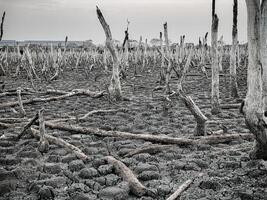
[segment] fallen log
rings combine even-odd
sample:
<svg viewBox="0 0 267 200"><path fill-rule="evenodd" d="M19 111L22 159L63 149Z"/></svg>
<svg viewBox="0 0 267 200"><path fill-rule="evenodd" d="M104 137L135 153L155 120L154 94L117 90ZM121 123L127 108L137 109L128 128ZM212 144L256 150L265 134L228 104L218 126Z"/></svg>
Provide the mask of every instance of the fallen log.
<svg viewBox="0 0 267 200"><path fill-rule="evenodd" d="M124 180L128 182L130 190L132 193L139 197L146 195L151 195L152 191L147 188L141 183L139 181L134 174L125 164L111 156L106 156L105 158L109 164L113 165L114 166L116 171L123 179Z"/></svg>
<svg viewBox="0 0 267 200"><path fill-rule="evenodd" d="M178 138L170 137L163 135L152 135L148 133L136 134L131 133L127 132L115 131L108 131L97 128L88 127L84 127L69 125L50 123L52 122L45 122L46 126L52 129L56 129L85 134L91 134L96 135L102 137L115 137L131 139L139 139L143 140L157 143L170 144L174 144L182 146L196 145L203 144L211 144L228 143L234 140L241 139L252 139L254 138L253 134L248 133L246 134L225 134L221 135L201 136L197 136L190 138Z"/></svg>
<svg viewBox="0 0 267 200"><path fill-rule="evenodd" d="M204 176L203 175L203 173L200 173L198 176L192 179L190 179L183 183L171 196L166 199L169 200L176 200L182 193L183 192L188 189L191 184L193 183L196 178Z"/></svg>
<svg viewBox="0 0 267 200"><path fill-rule="evenodd" d="M73 90L73 91L63 95L59 96L50 97L46 98L35 98L24 100L22 102L24 105L29 104L41 102L46 102L60 100L70 97L78 95L85 95L89 96L93 98L97 98L103 96L104 92L105 91L102 91L98 93L87 90L79 89L75 90ZM0 108L12 107L20 105L18 101L15 102L11 102L5 103L0 104Z"/></svg>

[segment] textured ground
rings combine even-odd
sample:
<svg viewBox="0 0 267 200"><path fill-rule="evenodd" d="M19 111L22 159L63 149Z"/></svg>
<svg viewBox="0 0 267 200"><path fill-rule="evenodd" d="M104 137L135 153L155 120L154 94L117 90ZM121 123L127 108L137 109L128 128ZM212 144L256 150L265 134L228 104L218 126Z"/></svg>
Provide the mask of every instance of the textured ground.
<svg viewBox="0 0 267 200"><path fill-rule="evenodd" d="M82 149L90 158L88 162L83 162L62 148L50 144L50 151L42 155L37 149L38 141L28 136L16 141L16 135L22 130L19 126L14 129L0 130L0 200L37 199L43 194L48 196L50 192L54 193L55 199L61 200L66 199L82 200L107 199L141 199L145 200L154 199L165 199L176 190L178 186L188 179L196 176L201 172L205 173L203 177L198 179L182 195L179 199L232 199L267 199L267 162L260 160L249 160L248 153L253 145L252 141L237 140L227 144L193 146L189 148L183 148L176 146L152 155L146 153L123 159L124 154L139 147L150 145L150 142L139 140L128 140L110 137L102 138L92 135L84 135L61 131L47 129L48 134L60 137ZM93 110L102 109L124 109L118 112L93 115L85 122L79 122L79 126L88 126L101 128L107 130L119 130L133 133L146 132L153 134L162 134L174 137L186 137L194 134L195 122L193 117L180 100L172 99L171 103L161 97L162 91L157 91L152 96L152 89L157 86L158 70L152 73L152 69L142 71L142 76L134 77L131 72L126 81L122 81L123 94L133 100L110 104L106 97L95 99L80 96L54 102L25 105L28 118L33 117L36 111L45 106L45 120L59 118L69 115L74 116L81 115ZM108 84L108 75L99 76L100 70L96 69L86 78L82 69L78 72L66 72L60 79L50 83L38 83L38 88L53 88L69 91L76 88L88 88L94 91L105 88L104 83ZM128 186L114 171L113 167L105 162L102 157L111 154L116 154L131 169L135 172L139 180L147 187L153 189L157 192L157 198L145 197L139 198L129 192ZM192 68L188 74L184 86L186 93L192 97L200 107L210 104L210 79L206 79L196 68ZM248 133L243 118L237 109L225 110L217 116L212 116L209 109L204 107L203 111L209 119L219 121L228 128L228 133ZM6 89L14 89L18 87L31 87L24 77L15 81L12 77L7 79ZM225 78L221 76L221 90L222 102L236 102L225 97ZM0 117L19 117L8 109L0 110ZM245 84L240 75L241 98L245 95ZM207 127L209 131L222 129L218 124L211 124ZM1 102L15 101L17 97L0 97ZM171 85L175 88L175 78ZM23 96L24 100L33 96ZM94 77L98 77L96 82Z"/></svg>

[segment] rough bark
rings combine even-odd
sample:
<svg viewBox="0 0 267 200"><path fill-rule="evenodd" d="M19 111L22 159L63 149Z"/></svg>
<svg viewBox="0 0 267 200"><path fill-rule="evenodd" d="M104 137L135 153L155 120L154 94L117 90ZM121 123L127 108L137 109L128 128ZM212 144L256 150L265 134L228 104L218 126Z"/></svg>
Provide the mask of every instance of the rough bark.
<svg viewBox="0 0 267 200"><path fill-rule="evenodd" d="M219 100L219 68L218 49L217 43L218 37L218 26L219 20L216 14L215 13L215 0L213 0L212 7L212 20L211 37L212 41L211 42L211 57L212 61L211 62L212 76L212 80L211 99L211 106L212 104L211 112L212 114L216 114L220 113Z"/></svg>
<svg viewBox="0 0 267 200"><path fill-rule="evenodd" d="M238 93L237 78L236 68L237 64L237 60L238 42L238 32L237 25L238 7L238 1L236 0L234 0L233 11L233 18L232 37L232 44L230 58L230 93L233 98L237 98L239 97Z"/></svg>
<svg viewBox="0 0 267 200"><path fill-rule="evenodd" d="M246 0L248 20L248 50L249 54L248 63L248 75L247 79L248 89L243 110L245 117L246 123L251 132L255 135L255 143L254 150L250 153L251 158L257 158L267 159L267 139L266 110L264 110L264 103L265 89L263 91L263 75L266 68L264 58L266 58L266 37L267 36L263 35L266 28L265 22L266 16L266 0L263 0L261 4L259 0Z"/></svg>
<svg viewBox="0 0 267 200"><path fill-rule="evenodd" d="M98 18L104 30L106 37L106 45L110 52L112 56L113 60L113 66L111 82L109 88L109 92L111 96L114 100L121 100L122 98L121 85L119 75L119 62L117 53L115 49L110 28L105 19L102 13L98 7L97 6L96 10Z"/></svg>

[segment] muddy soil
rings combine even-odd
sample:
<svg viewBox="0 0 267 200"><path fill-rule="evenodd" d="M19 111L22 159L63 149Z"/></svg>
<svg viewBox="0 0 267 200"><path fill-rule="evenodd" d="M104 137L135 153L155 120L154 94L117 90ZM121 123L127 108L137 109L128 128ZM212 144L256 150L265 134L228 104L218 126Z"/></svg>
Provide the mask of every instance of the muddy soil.
<svg viewBox="0 0 267 200"><path fill-rule="evenodd" d="M46 129L48 134L59 137L80 148L91 158L85 162L80 160L71 153L54 145L50 145L49 153L41 154L37 149L38 141L28 135L17 141L16 136L23 128L19 126L4 130L0 130L0 200L20 200L52 199L63 200L67 199L80 200L109 199L123 200L127 199L132 200L141 199L146 200L155 199L162 200L167 198L186 180L196 177L201 172L205 173L203 177L196 179L192 185L179 197L184 200L207 199L239 199L243 200L254 199L267 199L267 162L262 160L249 160L249 152L253 145L253 141L239 140L225 144L182 147L174 145L170 148L154 154L143 153L127 158L122 157L127 153L137 148L150 145L151 142L139 140L131 140L109 137L103 138L92 135L84 135L62 131ZM122 81L123 94L132 100L115 103L110 103L106 96L96 99L83 96L73 97L53 102L24 105L28 118L33 117L38 109L45 107L45 120L60 118L68 116L79 116L93 110L102 109L122 109L115 113L96 114L91 116L84 122L70 122L85 127L89 126L109 130L116 130L137 133L146 132L152 134L161 134L173 137L186 137L194 135L195 122L194 118L179 99L174 97L170 103L163 98L163 91L157 91L152 94L152 89L157 86L159 70L148 67L141 72L139 68L138 74L143 76L134 76L131 70L128 74L127 81ZM87 77L82 66L78 72L69 70L64 72L59 80L53 81L52 83L35 81L39 89L53 88L68 91L78 88L88 89L95 91L104 89L109 82L110 74L101 72L102 69L94 69ZM114 172L114 168L102 159L107 155L115 155L131 169L145 186L155 191L157 195L153 198L148 196L138 197L131 193L127 184ZM205 107L210 104L210 78L206 79L199 69L193 67L189 71L184 84L184 91L193 98L199 107ZM224 126L228 128L228 133L245 133L249 132L245 125L244 118L237 109L222 110L222 113L216 116L211 116L209 107L201 109L209 119L218 121L223 125L215 124L208 124L208 132L219 130ZM29 81L22 75L19 79L7 78L6 83L6 89L12 89L30 87ZM221 91L222 103L234 103L237 101L227 97L227 91L228 79L221 75ZM244 99L246 87L244 73L239 76L240 97ZM0 117L20 117L9 109L0 110ZM0 97L1 103L17 100L16 96ZM175 89L176 79L172 78L171 86ZM21 97L25 99L34 97L31 94Z"/></svg>

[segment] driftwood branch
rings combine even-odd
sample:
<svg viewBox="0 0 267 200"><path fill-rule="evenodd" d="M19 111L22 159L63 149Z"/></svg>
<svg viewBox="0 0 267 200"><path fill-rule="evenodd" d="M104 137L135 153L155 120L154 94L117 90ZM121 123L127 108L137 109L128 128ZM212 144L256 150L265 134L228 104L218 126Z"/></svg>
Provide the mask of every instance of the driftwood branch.
<svg viewBox="0 0 267 200"><path fill-rule="evenodd" d="M114 166L117 172L124 180L128 182L130 189L131 192L136 195L140 197L144 195L148 195L152 192L141 183L140 182L136 177L134 174L125 164L111 156L106 156L108 157L105 157L108 163Z"/></svg>
<svg viewBox="0 0 267 200"><path fill-rule="evenodd" d="M193 179L190 179L185 182L180 186L179 187L171 196L166 199L169 200L176 200L182 193L183 192L189 188L189 186L193 183L196 178L201 177L203 176L203 173L200 173L197 177Z"/></svg>
<svg viewBox="0 0 267 200"><path fill-rule="evenodd" d="M19 134L17 138L20 139L32 125L38 120L39 116L38 111L35 115L23 129L23 131Z"/></svg>
<svg viewBox="0 0 267 200"><path fill-rule="evenodd" d="M139 134L135 134L127 132L113 131L106 131L101 129L89 127L84 127L69 125L50 123L52 122L45 122L46 126L52 129L56 129L85 134L91 134L96 135L102 137L115 137L131 139L139 139L143 140L157 143L170 144L175 144L180 146L184 146L204 144L211 144L228 143L234 140L243 139L252 139L255 137L251 134L232 134L216 135L197 137L197 136L190 138L176 138L170 137L163 135L152 135L148 133Z"/></svg>

